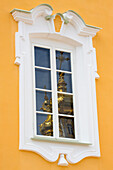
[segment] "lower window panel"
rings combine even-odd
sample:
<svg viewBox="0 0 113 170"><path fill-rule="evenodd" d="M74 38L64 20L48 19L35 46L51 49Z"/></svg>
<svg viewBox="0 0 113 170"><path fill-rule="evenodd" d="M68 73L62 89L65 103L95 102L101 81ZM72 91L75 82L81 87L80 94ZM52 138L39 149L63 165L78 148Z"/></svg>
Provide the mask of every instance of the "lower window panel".
<svg viewBox="0 0 113 170"><path fill-rule="evenodd" d="M71 117L67 118L69 117L59 116L59 137L68 138L75 138L74 122L74 118L69 118Z"/></svg>
<svg viewBox="0 0 113 170"><path fill-rule="evenodd" d="M37 132L37 136L38 135L53 136L53 116L50 114L41 114L37 113L36 116L36 124L37 130L36 128Z"/></svg>

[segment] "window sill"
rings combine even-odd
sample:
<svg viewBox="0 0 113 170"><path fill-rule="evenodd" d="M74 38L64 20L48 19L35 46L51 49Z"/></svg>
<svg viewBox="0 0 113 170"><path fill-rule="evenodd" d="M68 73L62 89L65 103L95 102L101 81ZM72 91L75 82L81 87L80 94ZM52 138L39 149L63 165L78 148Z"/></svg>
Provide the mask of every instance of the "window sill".
<svg viewBox="0 0 113 170"><path fill-rule="evenodd" d="M35 136L30 139L35 140L39 140L48 141L55 142L68 143L75 144L79 144L92 145L92 143L89 143L84 141L80 141L76 139L70 139L66 138L68 139L62 138L56 138L44 136Z"/></svg>

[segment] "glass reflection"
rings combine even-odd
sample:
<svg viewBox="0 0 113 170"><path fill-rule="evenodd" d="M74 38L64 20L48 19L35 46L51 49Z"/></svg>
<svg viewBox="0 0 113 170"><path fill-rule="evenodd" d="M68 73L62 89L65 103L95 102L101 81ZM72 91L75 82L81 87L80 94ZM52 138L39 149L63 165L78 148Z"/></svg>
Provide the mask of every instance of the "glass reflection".
<svg viewBox="0 0 113 170"><path fill-rule="evenodd" d="M46 67L46 68L50 68L50 49L43 48L39 47L34 47L35 57L35 66Z"/></svg>
<svg viewBox="0 0 113 170"><path fill-rule="evenodd" d="M66 52L58 51L56 51L56 66L57 70L61 70L70 71L71 73L71 64L70 57L70 53Z"/></svg>
<svg viewBox="0 0 113 170"><path fill-rule="evenodd" d="M69 138L75 138L74 131L74 118L63 117L64 116L60 117L62 116L59 116L59 135L60 137Z"/></svg>
<svg viewBox="0 0 113 170"><path fill-rule="evenodd" d="M45 84L46 85L46 89L51 90L51 71L47 70L46 70L35 68L35 76L36 88L40 88L44 89Z"/></svg>
<svg viewBox="0 0 113 170"><path fill-rule="evenodd" d="M57 72L57 87L58 91L63 92L67 92L72 93L72 75L71 74L67 74L62 72Z"/></svg>
<svg viewBox="0 0 113 170"><path fill-rule="evenodd" d="M52 96L51 92L47 92L39 91L37 89L36 94L36 111L50 112L51 114L52 110Z"/></svg>
<svg viewBox="0 0 113 170"><path fill-rule="evenodd" d="M73 96L71 95L62 94L58 93L58 113L61 114L73 115Z"/></svg>
<svg viewBox="0 0 113 170"><path fill-rule="evenodd" d="M48 115L46 114L41 114L37 113L36 116L37 126L36 124L37 130L37 135L54 136L53 135L53 116L49 114Z"/></svg>

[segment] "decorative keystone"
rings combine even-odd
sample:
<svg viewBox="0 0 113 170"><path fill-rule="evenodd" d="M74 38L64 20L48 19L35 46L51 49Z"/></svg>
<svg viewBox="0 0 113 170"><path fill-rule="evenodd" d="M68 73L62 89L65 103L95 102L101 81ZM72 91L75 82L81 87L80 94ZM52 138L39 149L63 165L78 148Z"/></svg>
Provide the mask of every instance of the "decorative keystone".
<svg viewBox="0 0 113 170"><path fill-rule="evenodd" d="M64 154L60 154L60 156L58 164L60 166L68 166L68 162L67 161L64 157Z"/></svg>

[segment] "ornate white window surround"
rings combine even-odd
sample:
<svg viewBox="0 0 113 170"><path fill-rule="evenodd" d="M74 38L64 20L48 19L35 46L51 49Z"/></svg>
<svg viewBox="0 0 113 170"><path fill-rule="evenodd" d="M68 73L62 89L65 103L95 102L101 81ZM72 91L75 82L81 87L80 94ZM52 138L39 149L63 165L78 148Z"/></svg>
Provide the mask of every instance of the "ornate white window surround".
<svg viewBox="0 0 113 170"><path fill-rule="evenodd" d="M15 36L16 53L16 57L15 64L19 65L19 107L20 123L20 127L19 150L27 150L35 152L39 154L49 161L53 162L57 160L60 154L58 165L67 166L68 162L73 164L88 156L94 156L99 157L100 153L98 131L97 109L96 102L95 79L98 79L99 77L97 73L96 58L96 53L92 43L92 39L100 29L100 28L87 25L79 15L73 11L69 10L63 14L55 14L61 16L62 20L62 26L60 32L55 32L54 21L55 16L56 15L52 16L52 7L47 4L42 4L33 9L29 11L15 9L11 11L14 18L14 20L18 22L18 31ZM37 44L43 46L49 45L53 48L61 48L65 50L73 51L74 78L74 82L76 97L76 126L77 140L49 138L40 138L34 135L34 97L33 93L34 89L33 82L33 61L32 48L33 44ZM65 160L64 155L67 155Z"/></svg>

